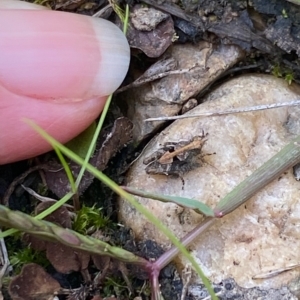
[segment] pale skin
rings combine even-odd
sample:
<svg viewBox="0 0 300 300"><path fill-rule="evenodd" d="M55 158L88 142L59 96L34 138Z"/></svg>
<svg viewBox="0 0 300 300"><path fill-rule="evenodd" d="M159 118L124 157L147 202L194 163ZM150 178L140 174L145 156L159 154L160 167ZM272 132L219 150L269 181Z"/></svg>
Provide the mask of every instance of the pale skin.
<svg viewBox="0 0 300 300"><path fill-rule="evenodd" d="M108 95L118 88L126 74L129 63L129 47L126 40L121 31L109 22L67 13L50 11L39 7L33 6L16 1L9 1L1 0L0 5L0 164L7 163L29 158L51 150L51 146L46 142L24 122L24 118L31 119L59 141L65 143L77 135L90 125L100 115Z"/></svg>

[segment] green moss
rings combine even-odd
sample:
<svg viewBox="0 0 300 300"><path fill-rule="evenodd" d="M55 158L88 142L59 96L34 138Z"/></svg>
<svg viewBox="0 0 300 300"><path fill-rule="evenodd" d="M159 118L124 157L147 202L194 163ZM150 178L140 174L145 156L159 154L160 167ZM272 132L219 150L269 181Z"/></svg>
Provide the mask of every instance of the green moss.
<svg viewBox="0 0 300 300"><path fill-rule="evenodd" d="M74 222L73 223L73 230L83 234L86 234L92 231L94 231L101 228L107 227L110 223L109 218L104 216L100 208L95 207L95 205L91 207L86 207L88 206L83 205L83 207L78 211Z"/></svg>
<svg viewBox="0 0 300 300"><path fill-rule="evenodd" d="M285 80L287 81L290 86L291 84L294 79L294 75L291 71L291 73L287 73L285 76Z"/></svg>
<svg viewBox="0 0 300 300"><path fill-rule="evenodd" d="M126 294L128 298L130 293L127 286L124 280L119 277L120 278L107 277L103 285L103 292L104 296L108 296L115 295L118 297L116 298L123 297L124 297Z"/></svg>
<svg viewBox="0 0 300 300"><path fill-rule="evenodd" d="M50 264L44 252L39 252L34 250L29 247L24 247L24 248L18 251L13 253L9 258L10 262L14 269L14 273L16 274L20 273L21 270L24 265L31 263L35 263L45 268L49 266Z"/></svg>
<svg viewBox="0 0 300 300"><path fill-rule="evenodd" d="M282 67L279 65L275 65L272 70L272 73L275 77L280 78L284 78L286 82L287 81L289 85L293 82L294 78L294 75L292 70L284 67Z"/></svg>

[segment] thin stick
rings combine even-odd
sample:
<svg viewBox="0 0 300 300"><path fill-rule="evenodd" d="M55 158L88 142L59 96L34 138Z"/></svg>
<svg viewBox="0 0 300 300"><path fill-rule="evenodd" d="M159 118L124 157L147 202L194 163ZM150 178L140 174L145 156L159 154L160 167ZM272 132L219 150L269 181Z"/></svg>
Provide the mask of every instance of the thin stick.
<svg viewBox="0 0 300 300"><path fill-rule="evenodd" d="M282 273L299 267L300 265L300 264L297 264L289 266L283 268L275 269L277 270L272 270L268 272L261 274L256 275L251 278L254 279L266 279L271 278L278 275Z"/></svg>
<svg viewBox="0 0 300 300"><path fill-rule="evenodd" d="M186 247L188 246L197 238L218 220L218 219L210 217L208 217L201 223L179 241ZM161 269L163 268L171 262L180 252L180 251L176 246L172 246L172 247L159 257L153 264L157 267Z"/></svg>
<svg viewBox="0 0 300 300"><path fill-rule="evenodd" d="M40 195L30 188L25 186L22 184L21 183L22 188L27 192L38 200L42 202L55 202L56 204L57 200L55 200L55 199L43 196ZM64 206L70 209L74 209L74 206L67 204L65 204L61 205Z"/></svg>
<svg viewBox="0 0 300 300"><path fill-rule="evenodd" d="M219 116L229 114L250 112L264 110L278 108L288 106L296 106L300 105L300 100L294 100L296 101L277 103L260 105L256 106L249 107L233 108L229 110L221 111L206 112L194 114L187 114L178 116L164 117L149 118L144 120L144 122L161 121L167 121L180 119L191 118L203 117L212 116Z"/></svg>

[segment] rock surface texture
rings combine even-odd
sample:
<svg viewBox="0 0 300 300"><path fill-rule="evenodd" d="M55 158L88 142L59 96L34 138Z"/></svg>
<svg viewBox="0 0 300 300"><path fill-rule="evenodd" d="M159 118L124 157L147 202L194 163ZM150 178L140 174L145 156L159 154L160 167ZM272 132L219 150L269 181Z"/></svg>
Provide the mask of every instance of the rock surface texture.
<svg viewBox="0 0 300 300"><path fill-rule="evenodd" d="M276 109L211 117L202 117L178 120L173 123L150 142L142 155L134 164L127 177L127 186L160 194L181 196L200 200L212 207L238 184L275 154L300 133L300 107L284 107ZM191 252L208 277L214 282L218 282L231 276L241 287L279 288L297 280L300 271L295 269L267 279L255 280L251 277L300 262L300 183L295 180L291 169L284 174L243 205L230 214L219 220L206 232L199 237L189 248ZM222 111L233 108L292 101L300 98L300 87L295 85L290 86L284 81L271 76L257 75L247 75L229 81L218 88L204 99L204 103L187 113L192 114L207 111ZM201 165L183 175L184 185L180 178L163 175L150 175L146 173L143 159L160 148L164 143L190 139L201 134L202 130L209 135L202 149L202 155L198 155L198 161ZM185 209L176 205L137 197L139 201L180 238L184 236L203 220L202 216L189 209ZM120 199L119 203L121 220L135 232L137 238L141 240L153 239L167 249L171 246L167 238L125 201ZM182 267L189 263L180 255L175 262Z"/></svg>
<svg viewBox="0 0 300 300"><path fill-rule="evenodd" d="M126 113L129 119L134 122L133 137L135 142L139 142L154 132L161 126L162 122L145 123L144 120L151 117L166 116L173 116L178 114L184 104L191 98L199 94L204 88L208 86L227 70L237 63L243 57L243 53L238 46L221 45L214 50L212 44L205 42L200 42L197 44L173 45L165 54L166 57L172 57L175 61L177 66L175 70L191 70L184 73L165 77L161 79L130 90L122 94L122 102L126 102L128 109Z"/></svg>

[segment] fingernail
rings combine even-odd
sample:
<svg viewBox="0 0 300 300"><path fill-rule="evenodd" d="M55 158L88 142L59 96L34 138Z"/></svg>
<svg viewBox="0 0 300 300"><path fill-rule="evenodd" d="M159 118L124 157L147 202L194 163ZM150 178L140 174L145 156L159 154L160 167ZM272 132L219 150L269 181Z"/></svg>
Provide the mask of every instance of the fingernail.
<svg viewBox="0 0 300 300"><path fill-rule="evenodd" d="M104 95L108 95L117 89L123 81L126 74L128 70L130 57L130 49L127 41L120 29L115 26L106 26L108 21L98 18L89 18L90 21L93 25L100 47L101 51L101 60L99 61L98 72L93 85L92 90L95 90L95 93L99 88L101 91L105 91ZM104 84L101 84L107 81L111 83L111 85L104 86Z"/></svg>
<svg viewBox="0 0 300 300"><path fill-rule="evenodd" d="M78 101L111 94L120 85L126 74L129 65L130 51L126 38L120 30L113 24L105 20L75 14L44 10L18 10L0 9L0 84L5 88L13 93L43 100L49 100L59 102Z"/></svg>

